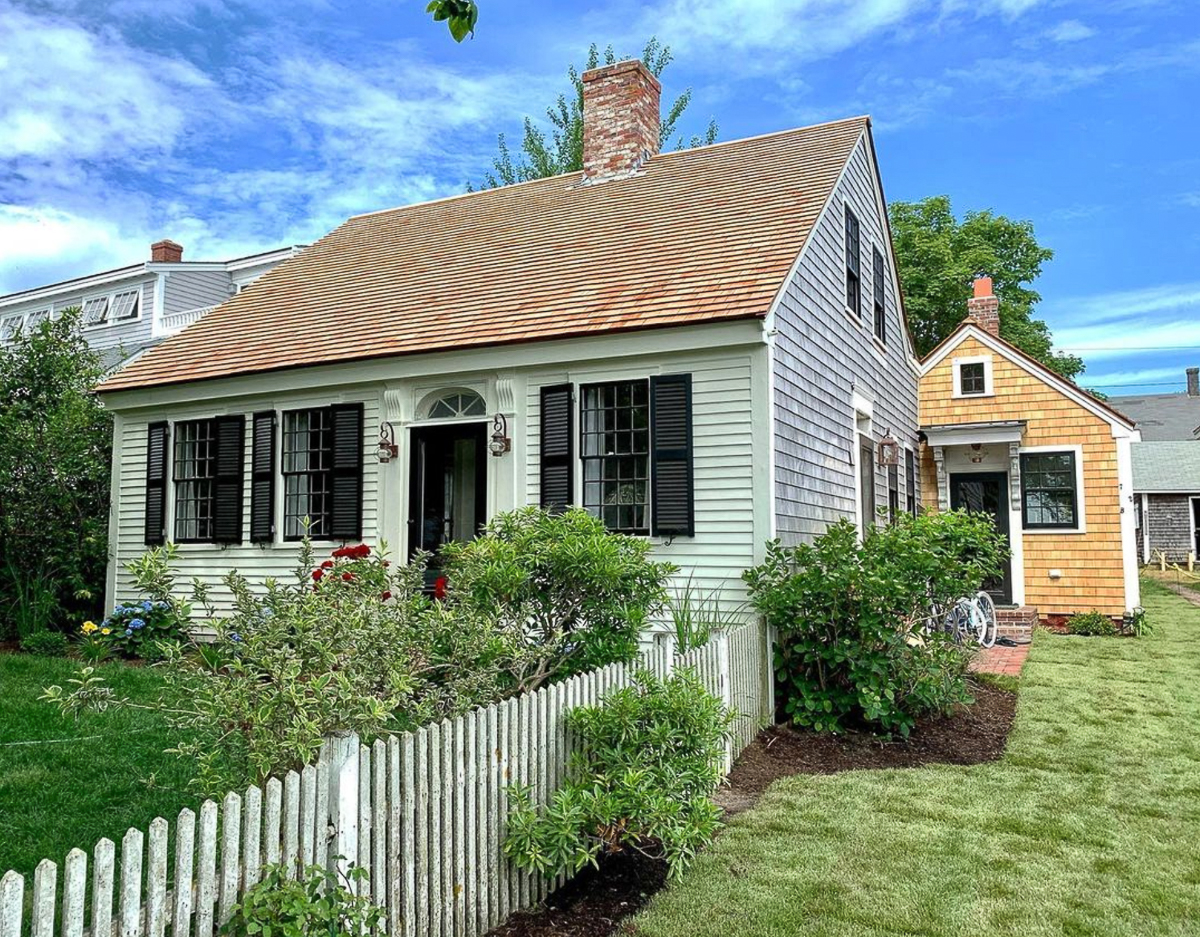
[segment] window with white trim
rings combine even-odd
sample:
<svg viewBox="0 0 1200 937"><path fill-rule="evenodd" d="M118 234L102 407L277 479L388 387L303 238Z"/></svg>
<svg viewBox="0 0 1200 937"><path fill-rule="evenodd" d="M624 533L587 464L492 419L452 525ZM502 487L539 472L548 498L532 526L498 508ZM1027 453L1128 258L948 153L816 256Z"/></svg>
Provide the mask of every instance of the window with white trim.
<svg viewBox="0 0 1200 937"><path fill-rule="evenodd" d="M19 314L6 317L0 320L0 342L10 342L14 340L23 327L25 316Z"/></svg>
<svg viewBox="0 0 1200 937"><path fill-rule="evenodd" d="M990 396L994 393L992 361L991 356L956 358L952 359L953 379L953 396L957 398Z"/></svg>
<svg viewBox="0 0 1200 937"><path fill-rule="evenodd" d="M1027 529L1076 529L1079 525L1077 464L1075 451L1021 453L1020 457L1022 496L1023 526Z"/></svg>
<svg viewBox="0 0 1200 937"><path fill-rule="evenodd" d="M110 294L85 298L82 313L82 323L85 328L96 328L123 321L138 319L141 288L114 292Z"/></svg>
<svg viewBox="0 0 1200 937"><path fill-rule="evenodd" d="M428 419L447 419L486 416L487 410L484 399L477 393L472 391L450 392L439 398L432 403L428 411Z"/></svg>
<svg viewBox="0 0 1200 937"><path fill-rule="evenodd" d="M582 386L581 431L584 490L583 506L588 512L601 519L609 530L630 534L648 534L650 526L650 414L649 380L636 380Z"/></svg>

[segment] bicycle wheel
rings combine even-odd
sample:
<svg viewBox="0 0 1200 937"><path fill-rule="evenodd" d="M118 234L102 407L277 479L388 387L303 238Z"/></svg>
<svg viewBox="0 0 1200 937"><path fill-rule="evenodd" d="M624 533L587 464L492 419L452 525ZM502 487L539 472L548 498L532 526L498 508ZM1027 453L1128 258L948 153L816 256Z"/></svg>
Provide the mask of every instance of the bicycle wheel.
<svg viewBox="0 0 1200 937"><path fill-rule="evenodd" d="M981 590L975 597L975 603L983 619L983 629L980 641L981 647L988 648L995 646L998 635L998 620L994 602L989 594Z"/></svg>
<svg viewBox="0 0 1200 937"><path fill-rule="evenodd" d="M966 641L971 627L971 614L969 610L969 602L965 600L958 600L946 614L944 619L945 629L953 638L956 643L961 644Z"/></svg>

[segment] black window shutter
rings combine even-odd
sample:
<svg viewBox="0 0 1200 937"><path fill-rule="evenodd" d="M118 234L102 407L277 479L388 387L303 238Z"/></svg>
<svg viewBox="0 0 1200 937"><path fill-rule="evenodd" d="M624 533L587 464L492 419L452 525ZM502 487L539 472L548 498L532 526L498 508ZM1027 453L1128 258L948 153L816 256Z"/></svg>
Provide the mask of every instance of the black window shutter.
<svg viewBox="0 0 1200 937"><path fill-rule="evenodd" d="M214 542L225 544L238 544L242 543L243 511L243 490L245 446L245 417L241 415L215 417L215 431L216 453L213 518Z"/></svg>
<svg viewBox="0 0 1200 937"><path fill-rule="evenodd" d="M144 541L146 545L163 545L166 541L166 494L169 445L169 423L157 422L148 425L145 496Z"/></svg>
<svg viewBox="0 0 1200 937"><path fill-rule="evenodd" d="M541 387L540 458L540 505L542 509L555 514L564 512L573 502L574 452L574 418L571 383Z"/></svg>
<svg viewBox="0 0 1200 937"><path fill-rule="evenodd" d="M690 374L653 376L650 382L652 517L652 531L655 535L672 536L694 536L694 506L692 416L692 383Z"/></svg>
<svg viewBox="0 0 1200 937"><path fill-rule="evenodd" d="M269 543L273 541L275 531L274 512L275 452L275 434L276 416L273 410L253 414L253 429L251 463L251 484L250 539L251 543Z"/></svg>
<svg viewBox="0 0 1200 937"><path fill-rule="evenodd" d="M363 427L363 404L355 403L334 405L330 408L332 429L331 492L329 534L334 540L360 540L362 536Z"/></svg>

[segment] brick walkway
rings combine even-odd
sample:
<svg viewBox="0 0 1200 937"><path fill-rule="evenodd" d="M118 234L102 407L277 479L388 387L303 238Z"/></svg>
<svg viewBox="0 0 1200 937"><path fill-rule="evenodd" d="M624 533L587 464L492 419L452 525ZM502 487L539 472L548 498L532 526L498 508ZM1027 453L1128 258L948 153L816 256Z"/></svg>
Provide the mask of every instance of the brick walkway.
<svg viewBox="0 0 1200 937"><path fill-rule="evenodd" d="M1031 645L1025 644L1014 647L995 646L989 649L981 649L971 664L971 669L977 671L1004 675L1019 676L1023 665L1028 655Z"/></svg>

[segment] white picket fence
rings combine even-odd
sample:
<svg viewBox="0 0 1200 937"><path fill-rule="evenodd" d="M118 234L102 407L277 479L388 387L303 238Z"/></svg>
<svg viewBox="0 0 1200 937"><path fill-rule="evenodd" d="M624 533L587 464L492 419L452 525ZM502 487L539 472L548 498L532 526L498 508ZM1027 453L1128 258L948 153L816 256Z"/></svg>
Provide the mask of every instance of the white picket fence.
<svg viewBox="0 0 1200 937"><path fill-rule="evenodd" d="M47 858L37 866L28 903L24 877L12 870L0 878L0 937L165 937L213 937L244 892L258 882L265 864L359 866L368 873L356 888L386 910L386 933L408 937L473 937L503 923L514 911L531 908L563 883L519 869L505 858L502 847L511 785L529 786L536 803L545 804L564 778L571 739L563 717L571 708L597 703L608 693L629 683L634 667L614 665L416 731L361 745L353 734L328 740L317 764L215 802L179 814L171 840L166 819L153 820L147 834L131 828L122 839L118 866L115 843L102 838L91 854L72 849L61 869ZM642 663L661 675L677 667L693 668L707 688L737 714L726 765L742 751L773 712L769 649L764 628L754 623L714 637L706 646L676 657L672 638L664 634Z"/></svg>

